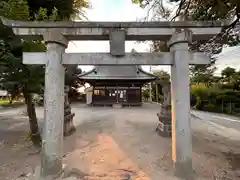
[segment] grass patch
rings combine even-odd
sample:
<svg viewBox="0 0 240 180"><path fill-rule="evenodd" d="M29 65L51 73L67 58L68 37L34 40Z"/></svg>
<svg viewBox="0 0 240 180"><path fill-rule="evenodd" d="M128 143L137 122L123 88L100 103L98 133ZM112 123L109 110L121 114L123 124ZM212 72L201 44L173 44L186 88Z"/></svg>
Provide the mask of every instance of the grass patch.
<svg viewBox="0 0 240 180"><path fill-rule="evenodd" d="M0 99L0 105L9 104L9 100L5 99Z"/></svg>

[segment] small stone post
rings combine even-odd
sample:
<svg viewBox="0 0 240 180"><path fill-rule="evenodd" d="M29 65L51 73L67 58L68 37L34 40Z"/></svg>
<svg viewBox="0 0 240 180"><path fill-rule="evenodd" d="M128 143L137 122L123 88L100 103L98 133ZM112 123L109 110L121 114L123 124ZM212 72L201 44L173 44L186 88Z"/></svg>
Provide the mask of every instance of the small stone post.
<svg viewBox="0 0 240 180"><path fill-rule="evenodd" d="M75 114L71 112L71 108L68 98L69 86L65 86L65 93L64 110L64 136L68 136L70 135L76 131L76 129L73 123L73 118L75 115Z"/></svg>
<svg viewBox="0 0 240 180"><path fill-rule="evenodd" d="M40 179L53 179L58 176L62 173L63 139L64 108L64 89L65 69L62 64L62 54L64 53L68 43L67 39L63 36L59 32L55 30L56 31L47 31L44 35L44 40L46 44L47 48L46 54L47 58L45 70L45 74L44 109L44 123L43 132L42 151L41 164Z"/></svg>
<svg viewBox="0 0 240 180"><path fill-rule="evenodd" d="M190 118L190 101L189 78L189 66L190 56L188 48L188 43L191 42L192 33L188 30L184 29L177 32L172 36L169 42L170 51L173 55L173 64L171 67L171 88L172 92L171 96L172 100L172 156L174 163L176 176L189 180L192 180L192 138Z"/></svg>

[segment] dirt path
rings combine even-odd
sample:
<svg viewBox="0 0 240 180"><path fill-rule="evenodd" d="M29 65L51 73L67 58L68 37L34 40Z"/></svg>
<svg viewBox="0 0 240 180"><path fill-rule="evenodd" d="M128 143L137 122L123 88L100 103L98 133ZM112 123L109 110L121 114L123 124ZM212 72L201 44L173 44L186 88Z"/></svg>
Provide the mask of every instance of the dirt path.
<svg viewBox="0 0 240 180"><path fill-rule="evenodd" d="M157 123L156 112L158 111L157 107L150 107L126 109L90 108L85 108L79 105L72 110L76 113L75 121L77 128L77 132L72 136L65 139L64 158L64 163L69 168L74 168L77 175L81 174L89 179L116 180L130 179L145 180L157 180L162 179L167 180L178 179L173 177L173 171L171 157L171 139L158 136L155 130ZM193 139L193 164L195 178L201 180L215 179L224 180L229 179L236 180L240 178L240 160L239 156L240 150L240 142L219 135L214 127L210 127L205 122L195 119L192 124L194 130ZM5 142L0 145L0 180L10 180L14 179L23 173L28 174L33 168L39 164L39 153L32 146L26 137L27 125L21 125L4 132L0 131L6 135L0 138L0 142ZM9 118L8 121L16 121L20 122L27 121L27 117L21 116L16 112L10 116L6 112L4 116L0 114L0 123ZM38 115L42 117L42 110L39 110Z"/></svg>

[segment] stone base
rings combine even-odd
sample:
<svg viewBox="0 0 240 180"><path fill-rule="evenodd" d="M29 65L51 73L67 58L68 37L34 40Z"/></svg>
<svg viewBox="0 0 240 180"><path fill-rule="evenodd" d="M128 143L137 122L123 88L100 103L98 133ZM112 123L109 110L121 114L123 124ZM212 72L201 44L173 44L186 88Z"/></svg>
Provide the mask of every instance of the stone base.
<svg viewBox="0 0 240 180"><path fill-rule="evenodd" d="M62 170L57 174L46 177L42 177L41 172L41 166L37 166L33 171L32 173L28 175L29 176L23 179L16 179L19 180L62 180L63 172L63 170Z"/></svg>
<svg viewBox="0 0 240 180"><path fill-rule="evenodd" d="M113 104L112 107L118 109L122 108L122 104Z"/></svg>
<svg viewBox="0 0 240 180"><path fill-rule="evenodd" d="M64 117L65 118L64 121L64 136L69 136L73 134L76 130L76 129L73 123L73 117L76 115L73 113L70 114Z"/></svg>
<svg viewBox="0 0 240 180"><path fill-rule="evenodd" d="M61 172L60 173L53 176L46 177L42 178L40 174L41 170L40 166L37 166L33 172L27 176L23 178L15 179L18 180L77 180L82 179L90 175L88 174L83 172L75 168L68 168L68 167L63 165L63 168Z"/></svg>
<svg viewBox="0 0 240 180"><path fill-rule="evenodd" d="M62 178L65 180L71 180L88 179L86 178L90 175L89 174L84 172L79 169L75 168L71 168L66 165L63 165L63 173Z"/></svg>
<svg viewBox="0 0 240 180"><path fill-rule="evenodd" d="M157 114L159 121L159 123L156 129L156 130L159 134L160 135L164 137L171 137L172 135L172 131L171 116L163 115L159 113Z"/></svg>
<svg viewBox="0 0 240 180"><path fill-rule="evenodd" d="M181 178L185 180L193 180L194 178L194 176L192 166L192 160L190 159L185 161L179 162L174 162L174 169L175 173L174 171L175 176Z"/></svg>

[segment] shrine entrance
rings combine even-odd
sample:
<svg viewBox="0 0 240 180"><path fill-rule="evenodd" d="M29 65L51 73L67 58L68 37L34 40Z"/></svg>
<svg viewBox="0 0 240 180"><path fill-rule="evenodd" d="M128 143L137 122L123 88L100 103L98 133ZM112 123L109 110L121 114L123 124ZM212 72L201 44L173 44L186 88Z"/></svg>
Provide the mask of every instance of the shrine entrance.
<svg viewBox="0 0 240 180"><path fill-rule="evenodd" d="M185 179L192 179L192 138L190 116L189 66L196 64L209 64L211 60L202 53L193 53L189 52L189 44L196 40L207 40L220 33L222 28L226 26L221 22L127 22L35 22L17 21L2 19L3 23L7 26L13 28L14 33L24 38L41 39L43 38L47 46L47 51L43 53L23 53L23 64L45 64L45 106L45 116L42 149L41 166L40 179L53 179L62 172L62 162L64 110L64 78L65 68L71 65L124 66L149 65L171 65L171 90L172 138L172 157L174 164L176 175ZM106 40L110 42L110 53L65 53L65 50L70 40ZM153 40L167 41L169 46L170 52L145 53L125 53L125 40L134 40L138 41ZM119 90L117 94L117 101L125 101L125 90Z"/></svg>
<svg viewBox="0 0 240 180"><path fill-rule="evenodd" d="M126 90L118 90L117 93L118 98L117 102L121 102L119 103L124 102L126 101Z"/></svg>

